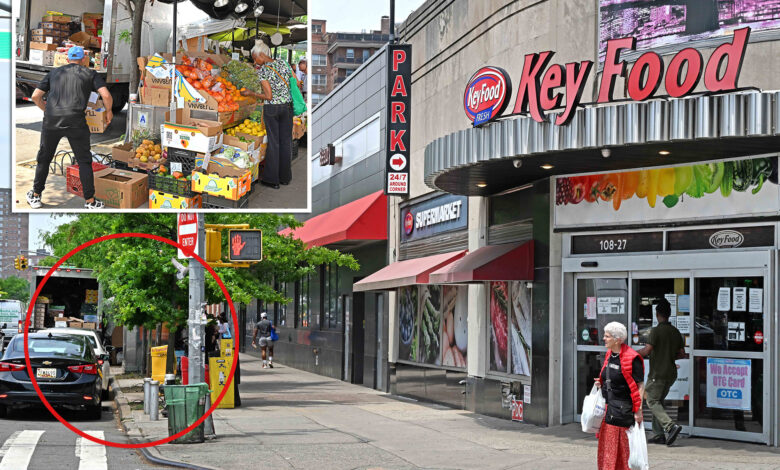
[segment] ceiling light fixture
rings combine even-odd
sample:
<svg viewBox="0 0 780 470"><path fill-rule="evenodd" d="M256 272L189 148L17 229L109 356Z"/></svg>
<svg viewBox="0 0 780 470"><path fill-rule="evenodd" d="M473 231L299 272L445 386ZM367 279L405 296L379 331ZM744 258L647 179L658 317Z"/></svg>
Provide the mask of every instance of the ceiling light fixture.
<svg viewBox="0 0 780 470"><path fill-rule="evenodd" d="M541 165L541 168L546 170L550 170L550 169L554 168L554 166L550 164L543 164L545 165Z"/></svg>
<svg viewBox="0 0 780 470"><path fill-rule="evenodd" d="M666 156L670 154L670 151L664 150L658 151L659 155Z"/></svg>
<svg viewBox="0 0 780 470"><path fill-rule="evenodd" d="M476 186L480 188L484 188L488 185L485 183L477 183Z"/></svg>
<svg viewBox="0 0 780 470"><path fill-rule="evenodd" d="M264 11L264 7L261 5L254 9L254 15L255 17L259 17L263 12Z"/></svg>
<svg viewBox="0 0 780 470"><path fill-rule="evenodd" d="M235 11L238 14L240 14L247 10L248 6L248 4L241 2L236 6Z"/></svg>
<svg viewBox="0 0 780 470"><path fill-rule="evenodd" d="M225 6L228 5L229 1L230 0L216 0L214 3L214 7L216 8L220 8Z"/></svg>

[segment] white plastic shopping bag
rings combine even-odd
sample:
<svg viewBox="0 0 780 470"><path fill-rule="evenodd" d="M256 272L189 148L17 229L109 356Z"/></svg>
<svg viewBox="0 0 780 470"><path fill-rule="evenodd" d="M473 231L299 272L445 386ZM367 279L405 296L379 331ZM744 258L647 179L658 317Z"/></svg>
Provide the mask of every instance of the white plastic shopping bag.
<svg viewBox="0 0 780 470"><path fill-rule="evenodd" d="M589 395L586 396L583 402L583 408L581 418L582 428L583 432L594 433L598 432L605 415L606 407L605 399L604 399L600 390L596 385L594 385Z"/></svg>
<svg viewBox="0 0 780 470"><path fill-rule="evenodd" d="M645 431L642 425L638 423L634 423L626 432L628 436L630 452L628 464L629 468L633 470L649 470L649 466L647 446Z"/></svg>

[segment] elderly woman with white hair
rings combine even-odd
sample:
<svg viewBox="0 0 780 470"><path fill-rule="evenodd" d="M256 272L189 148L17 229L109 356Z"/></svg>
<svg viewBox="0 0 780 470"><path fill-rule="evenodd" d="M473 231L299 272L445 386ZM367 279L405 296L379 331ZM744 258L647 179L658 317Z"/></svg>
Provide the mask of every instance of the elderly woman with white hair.
<svg viewBox="0 0 780 470"><path fill-rule="evenodd" d="M292 179L291 164L291 153L293 117L292 97L290 91L290 79L295 79L292 71L288 63L281 59L273 60L270 49L262 40L258 40L251 52L254 59L262 90L261 94L248 90L240 92L245 96L249 96L265 101L263 108L263 117L268 139L261 184L278 190L281 185L289 185Z"/></svg>
<svg viewBox="0 0 780 470"><path fill-rule="evenodd" d="M603 340L607 350L606 357L600 375L595 381L600 388L607 405L606 414L598 435L598 469L603 470L628 470L628 462L630 451L626 431L634 422L642 423L642 399L644 387L644 363L642 357L628 345L624 344L627 337L627 328L619 322L612 322L605 325Z"/></svg>

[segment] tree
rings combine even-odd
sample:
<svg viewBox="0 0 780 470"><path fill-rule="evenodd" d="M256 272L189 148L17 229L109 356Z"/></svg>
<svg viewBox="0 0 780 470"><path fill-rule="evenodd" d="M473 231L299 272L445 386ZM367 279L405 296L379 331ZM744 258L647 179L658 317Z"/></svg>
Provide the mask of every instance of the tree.
<svg viewBox="0 0 780 470"><path fill-rule="evenodd" d="M132 30L130 38L130 50L132 58L137 58L141 56L141 45L143 21L144 14L147 0L123 0L122 2L129 13L132 23ZM129 93L134 94L138 88L140 77L140 72L138 67L133 66L131 69L131 78L129 86Z"/></svg>
<svg viewBox="0 0 780 470"><path fill-rule="evenodd" d="M178 280L171 258L177 256L176 249L166 244L147 239L127 238L102 242L79 252L68 260L66 264L93 269L98 279L114 298L114 305L111 314L117 324L150 328L167 323L173 331L187 323L188 279ZM274 281L292 282L311 272L322 264L332 263L358 270L358 264L352 256L321 247L307 248L298 240L276 234L280 228L301 226L292 215L260 214L206 214L206 223L233 224L247 223L250 227L263 230L264 261L245 269L219 268L215 270L221 278L235 303L248 304L254 299L270 302L288 303L292 300L274 289ZM148 233L176 240L176 216L171 214L80 214L77 219L45 235L44 239L59 258L80 244L103 235L130 232ZM224 297L215 280L207 274L206 291L207 303L223 302ZM223 236L223 253L227 253L228 236Z"/></svg>
<svg viewBox="0 0 780 470"><path fill-rule="evenodd" d="M11 276L0 280L0 292L2 292L1 296L6 299L18 300L22 302L26 302L30 299L29 284L27 280L15 276Z"/></svg>

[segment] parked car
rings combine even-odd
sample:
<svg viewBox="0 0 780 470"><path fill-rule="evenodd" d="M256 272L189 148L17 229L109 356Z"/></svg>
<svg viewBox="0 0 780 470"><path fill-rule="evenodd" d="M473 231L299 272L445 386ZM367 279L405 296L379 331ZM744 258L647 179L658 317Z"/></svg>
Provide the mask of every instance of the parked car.
<svg viewBox="0 0 780 470"><path fill-rule="evenodd" d="M45 334L39 332L28 334L28 349L32 369L39 387L52 406L86 411L91 419L101 419L101 401L102 379L97 358L86 336L50 332ZM0 362L0 416L5 416L10 409L27 405L41 405L41 401L33 386L25 364L24 335L17 335L11 341Z"/></svg>
<svg viewBox="0 0 780 470"><path fill-rule="evenodd" d="M73 328L55 328L40 330L39 333L72 334L86 337L90 343L97 358L102 376L102 399L106 401L109 397L110 373L110 351L113 347L104 345L98 333L93 330Z"/></svg>

